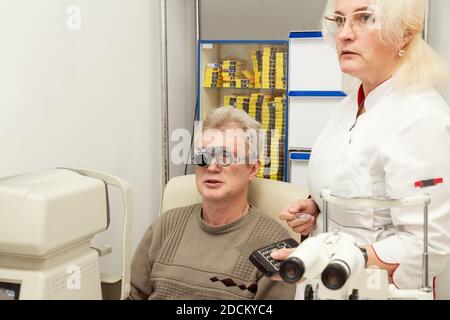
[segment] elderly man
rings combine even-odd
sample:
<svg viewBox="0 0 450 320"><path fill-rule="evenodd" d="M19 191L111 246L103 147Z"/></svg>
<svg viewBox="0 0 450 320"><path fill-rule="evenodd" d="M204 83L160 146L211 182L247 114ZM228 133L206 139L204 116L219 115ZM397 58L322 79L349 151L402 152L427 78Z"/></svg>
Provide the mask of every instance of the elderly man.
<svg viewBox="0 0 450 320"><path fill-rule="evenodd" d="M272 281L257 270L249 261L249 256L255 249L290 237L288 232L279 224L248 203L247 196L250 182L256 177L260 164L257 158L258 152L254 138L260 128L260 124L243 111L229 107L221 107L210 113L202 125L200 148L196 150L193 161L196 165L196 186L202 197L202 203L171 210L162 215L147 231L138 247L133 260L131 278L132 288L130 299L293 299L296 287L284 283Z"/></svg>

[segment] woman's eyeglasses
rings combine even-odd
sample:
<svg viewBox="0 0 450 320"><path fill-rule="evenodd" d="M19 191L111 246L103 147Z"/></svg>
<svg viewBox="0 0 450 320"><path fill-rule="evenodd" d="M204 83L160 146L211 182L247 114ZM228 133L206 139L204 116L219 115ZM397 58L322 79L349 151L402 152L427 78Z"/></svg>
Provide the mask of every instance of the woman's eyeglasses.
<svg viewBox="0 0 450 320"><path fill-rule="evenodd" d="M378 26L375 12L371 11L358 11L346 16L336 14L326 15L324 18L326 29L332 34L340 33L343 29L347 20L350 26L354 32L366 32L380 27Z"/></svg>

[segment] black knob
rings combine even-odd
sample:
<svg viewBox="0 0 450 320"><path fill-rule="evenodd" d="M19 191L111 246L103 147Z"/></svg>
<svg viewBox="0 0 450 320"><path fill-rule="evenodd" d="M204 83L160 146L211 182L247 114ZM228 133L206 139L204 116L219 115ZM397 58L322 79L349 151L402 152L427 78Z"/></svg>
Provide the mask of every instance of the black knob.
<svg viewBox="0 0 450 320"><path fill-rule="evenodd" d="M305 288L304 299L307 300L314 300L314 292L313 288L309 283Z"/></svg>
<svg viewBox="0 0 450 320"><path fill-rule="evenodd" d="M358 289L354 289L353 288L352 293L349 297L349 300L359 300L359 293Z"/></svg>

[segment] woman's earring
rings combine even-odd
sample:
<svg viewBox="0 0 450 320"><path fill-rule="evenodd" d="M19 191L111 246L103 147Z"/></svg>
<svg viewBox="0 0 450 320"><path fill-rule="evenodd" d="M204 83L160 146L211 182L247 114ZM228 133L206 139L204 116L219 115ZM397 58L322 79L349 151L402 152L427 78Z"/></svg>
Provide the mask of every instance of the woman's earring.
<svg viewBox="0 0 450 320"><path fill-rule="evenodd" d="M406 51L402 49L399 51L399 56L402 57L406 54Z"/></svg>

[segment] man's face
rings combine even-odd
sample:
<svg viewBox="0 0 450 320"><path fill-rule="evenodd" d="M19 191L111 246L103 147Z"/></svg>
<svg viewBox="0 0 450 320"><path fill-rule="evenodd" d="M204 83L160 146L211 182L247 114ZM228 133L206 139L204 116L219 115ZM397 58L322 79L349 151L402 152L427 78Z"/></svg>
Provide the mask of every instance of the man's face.
<svg viewBox="0 0 450 320"><path fill-rule="evenodd" d="M215 201L225 201L247 194L249 182L256 177L260 165L259 161L253 161L256 163L246 164L246 159L249 152L246 142L246 137L245 132L241 129L232 129L218 130L209 129L203 132L201 146L207 150L227 150L234 158L239 160L239 163L228 165L230 166L220 166L215 157L208 166L196 166L196 182L197 188L204 200Z"/></svg>

